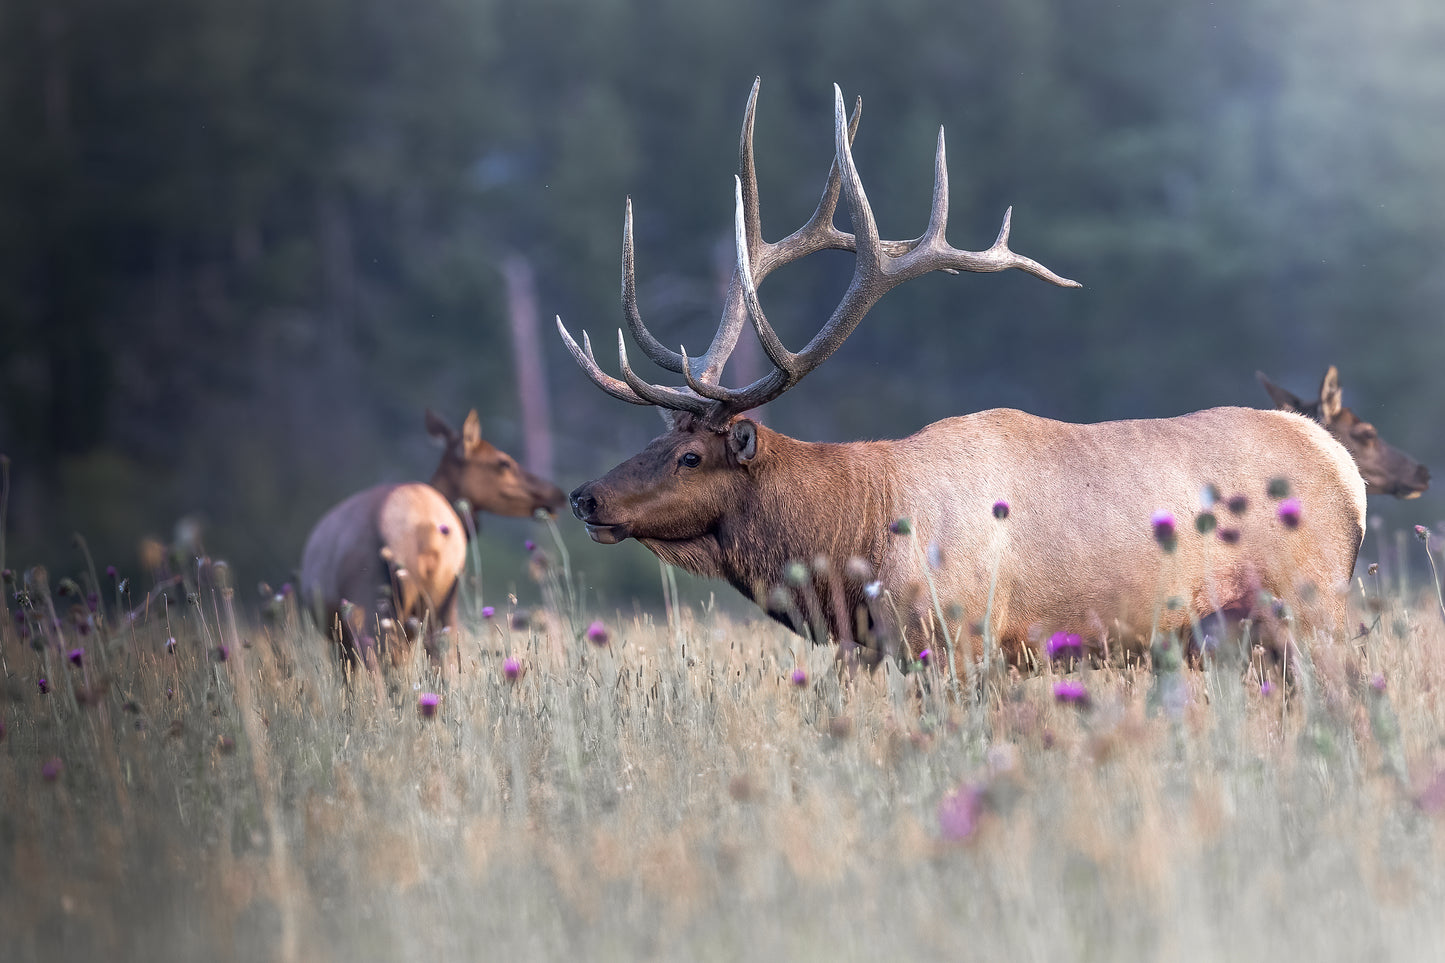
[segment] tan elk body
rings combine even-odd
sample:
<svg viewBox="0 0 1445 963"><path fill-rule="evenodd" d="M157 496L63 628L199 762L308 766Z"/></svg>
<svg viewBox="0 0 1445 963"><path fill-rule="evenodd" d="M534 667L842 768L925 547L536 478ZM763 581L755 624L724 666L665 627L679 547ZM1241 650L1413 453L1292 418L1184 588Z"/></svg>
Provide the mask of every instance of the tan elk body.
<svg viewBox="0 0 1445 963"><path fill-rule="evenodd" d="M456 587L465 563L468 530L453 506L464 498L474 509L523 518L540 509L554 513L565 501L558 487L523 470L511 457L482 439L477 411L470 412L459 434L430 410L426 414L428 431L446 446L432 482L379 485L353 495L329 510L311 531L304 548L300 578L303 597L324 625L339 629L345 653L371 661L371 648L383 638L378 628L383 618L396 622L396 639L406 638L400 629L408 619L427 620L429 650L434 648L435 631L456 625ZM400 645L391 652L394 661L405 657L406 649Z"/></svg>
<svg viewBox="0 0 1445 963"><path fill-rule="evenodd" d="M929 271L995 271L1016 267L1059 285L1075 285L1008 249L1009 218L988 252L955 251L943 239L947 210L947 177L940 131L932 212L924 236L904 243L880 239L849 150L858 115L847 121L835 87L835 160L819 209L802 229L779 243L762 241L751 143L757 84L744 121L737 195L737 267L720 330L700 360L664 347L645 329L636 306L630 208L624 235L623 304L630 329L651 360L683 377L686 387L652 385L633 374L619 333L621 381L600 371L587 338L580 349L558 322L569 351L599 387L621 400L672 410L672 427L637 455L571 494L572 509L599 543L635 537L663 560L700 574L727 579L796 630L817 621L841 641L870 624L873 635L902 634L915 652L936 637L940 611L954 638L972 637L975 646L986 614L993 638L1014 650L1062 629L1105 644L1145 642L1153 629L1180 630L1215 613L1240 618L1290 612L1305 630L1342 624L1343 596L1363 534L1365 487L1347 451L1318 425L1296 414L1240 408L1212 409L1175 418L1075 425L1004 409L941 420L902 440L827 444L801 442L768 429L742 414L782 394L832 353L888 288ZM817 336L797 355L784 349L763 313L755 287L770 270L824 247L856 251L855 275L842 302ZM775 370L740 390L717 382L746 319L751 322ZM1172 514L1177 536L1166 551L1151 524L1159 511ZM856 235L832 226L840 189L847 200ZM907 518L914 534L891 534L889 524ZM1213 528L1197 532L1194 522L1208 507ZM1282 501L1278 480L1287 480L1294 502Z"/></svg>

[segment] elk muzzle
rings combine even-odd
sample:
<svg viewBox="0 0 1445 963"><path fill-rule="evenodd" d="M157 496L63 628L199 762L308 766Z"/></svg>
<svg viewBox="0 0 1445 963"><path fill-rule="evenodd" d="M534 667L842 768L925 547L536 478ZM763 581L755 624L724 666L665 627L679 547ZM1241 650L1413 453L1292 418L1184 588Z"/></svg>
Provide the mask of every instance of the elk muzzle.
<svg viewBox="0 0 1445 963"><path fill-rule="evenodd" d="M588 535L595 541L602 544L614 544L628 538L627 525L607 524L601 521L599 516L600 504L595 492L595 482L590 482L576 488L569 497L573 513L585 525Z"/></svg>

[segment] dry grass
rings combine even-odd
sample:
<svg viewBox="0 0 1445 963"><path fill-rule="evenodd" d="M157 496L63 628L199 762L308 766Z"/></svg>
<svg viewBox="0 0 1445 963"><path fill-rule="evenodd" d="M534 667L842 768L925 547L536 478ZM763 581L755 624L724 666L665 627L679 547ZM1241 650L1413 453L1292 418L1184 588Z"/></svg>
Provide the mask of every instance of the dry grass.
<svg viewBox="0 0 1445 963"><path fill-rule="evenodd" d="M609 618L610 645L594 647L575 632L508 631L500 619L472 626L460 645L462 672L430 681L418 660L379 701L371 686L344 687L323 645L290 612L236 630L221 594L205 592L178 611L78 638L73 617L37 652L8 617L1 631L6 698L0 705L0 923L8 959L725 959L968 958L1025 960L1439 959L1445 938L1444 782L1427 789L1445 765L1445 636L1432 599L1408 606L1386 599L1378 628L1365 638L1317 640L1311 679L1267 694L1224 671L1157 676L1135 666L1085 670L1090 710L1055 703L1051 678L993 678L982 701L951 697L937 669L841 676L828 649L809 650L779 627L692 610L669 625ZM1160 685L1187 697L1176 711L1148 711ZM429 689L443 695L435 718L420 716L415 695ZM527 670L515 683L503 677L502 654L519 657ZM64 657L76 645L86 648L78 668Z"/></svg>

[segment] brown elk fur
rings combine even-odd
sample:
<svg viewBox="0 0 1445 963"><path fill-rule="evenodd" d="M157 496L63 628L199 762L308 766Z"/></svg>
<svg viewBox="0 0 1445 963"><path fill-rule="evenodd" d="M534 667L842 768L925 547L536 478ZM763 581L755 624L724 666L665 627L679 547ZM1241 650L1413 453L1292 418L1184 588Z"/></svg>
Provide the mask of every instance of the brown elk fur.
<svg viewBox="0 0 1445 963"><path fill-rule="evenodd" d="M378 628L384 617L395 621L394 640L407 642L402 626L410 619L428 621L428 649L434 651L437 630L456 625L456 585L465 562L467 529L453 506L465 498L474 510L521 517L540 509L553 513L566 501L560 488L521 469L511 457L482 439L477 412L471 411L459 434L432 412L427 411L427 430L446 446L431 484L411 483L376 486L351 496L328 511L310 533L304 550L300 578L303 596L323 624L339 631L344 652L369 662L372 645L384 641ZM397 644L392 650L392 660L404 659L409 647Z"/></svg>
<svg viewBox="0 0 1445 963"><path fill-rule="evenodd" d="M708 430L686 413L641 453L573 494L574 508L600 542L635 537L664 560L698 574L726 579L789 625L819 614L835 639L852 633L837 617L866 605L863 580L847 576L849 559L863 559L885 591L870 606L885 636L900 628L914 651L933 643L938 625L924 567L931 552L939 564L929 572L953 637L975 636L987 610L993 637L1015 653L1056 631L1073 631L1101 645L1135 647L1157 629L1180 632L1214 612L1258 616L1261 591L1281 601L1307 631L1343 625L1343 596L1363 534L1365 491L1348 453L1311 420L1280 412L1222 407L1170 419L1075 425L1002 409L942 420L902 440L829 444L801 442L737 416L723 432ZM1200 535L1194 527L1207 485L1246 501L1240 513L1214 505L1219 530ZM1303 510L1298 528L1282 523L1267 489L1275 478L1287 479ZM1150 517L1161 509L1174 514L1178 547L1167 553L1155 541ZM791 606L779 607L775 595L790 561L810 566L807 584L789 587ZM890 535L889 524L908 517L917 535ZM995 519L992 506L1001 499L1010 504L1007 519ZM695 469L680 463L689 451L702 457ZM829 565L815 572L811 564L821 556Z"/></svg>

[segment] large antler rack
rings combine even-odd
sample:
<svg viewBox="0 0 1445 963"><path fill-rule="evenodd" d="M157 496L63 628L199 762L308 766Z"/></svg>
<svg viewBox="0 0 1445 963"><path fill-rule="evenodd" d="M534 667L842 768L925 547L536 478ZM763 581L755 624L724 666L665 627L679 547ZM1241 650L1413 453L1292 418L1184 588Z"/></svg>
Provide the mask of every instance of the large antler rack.
<svg viewBox="0 0 1445 963"><path fill-rule="evenodd" d="M977 252L954 249L944 240L948 206L948 185L943 130L938 133L932 206L927 226L921 237L908 241L882 240L850 152L862 106L859 98L850 119L845 113L841 90L835 85L835 156L820 203L808 223L778 243L762 239L752 144L759 79L754 83L747 105L740 143L739 175L735 179L735 227L736 265L719 327L706 353L696 360L667 348L646 329L637 306L631 202L626 205L621 299L627 323L642 350L656 365L684 377L686 388L655 385L638 378L629 365L623 332L618 332L621 381L600 370L585 330L580 350L558 317L558 329L572 356L600 388L622 401L694 413L710 426L721 429L733 415L760 406L780 396L835 352L880 297L898 284L930 272L996 272L1015 267L1062 287L1080 286L1008 248L1012 208L1006 212L998 237L988 250ZM827 323L799 353L789 352L767 321L757 294L758 284L775 269L825 248L856 252L853 280ZM750 320L774 369L744 388L732 389L719 384L722 369L736 345L744 320ZM839 231L833 223L840 191L845 195L855 234Z"/></svg>

